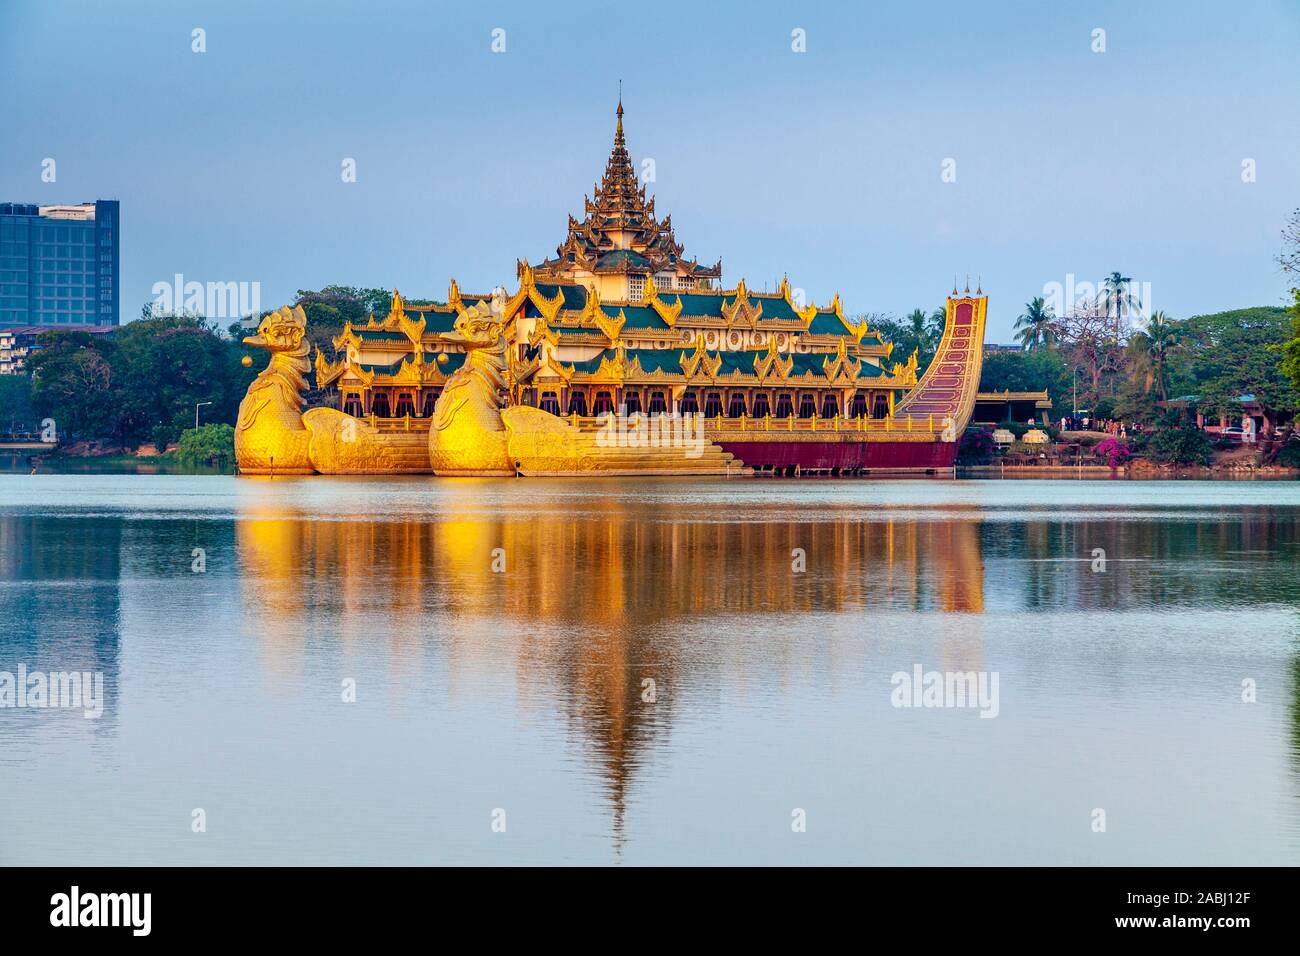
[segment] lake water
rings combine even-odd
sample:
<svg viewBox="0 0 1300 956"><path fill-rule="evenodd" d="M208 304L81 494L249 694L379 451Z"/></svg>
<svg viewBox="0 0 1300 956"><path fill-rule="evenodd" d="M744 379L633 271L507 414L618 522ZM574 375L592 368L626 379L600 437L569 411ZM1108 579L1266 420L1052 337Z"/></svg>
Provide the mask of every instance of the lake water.
<svg viewBox="0 0 1300 956"><path fill-rule="evenodd" d="M1300 864L1300 482L500 480L281 478L0 474L0 672L83 671L104 675L103 716L71 708L0 708L0 864L447 863L927 863ZM983 678L987 706L898 706L900 679L917 669Z"/></svg>

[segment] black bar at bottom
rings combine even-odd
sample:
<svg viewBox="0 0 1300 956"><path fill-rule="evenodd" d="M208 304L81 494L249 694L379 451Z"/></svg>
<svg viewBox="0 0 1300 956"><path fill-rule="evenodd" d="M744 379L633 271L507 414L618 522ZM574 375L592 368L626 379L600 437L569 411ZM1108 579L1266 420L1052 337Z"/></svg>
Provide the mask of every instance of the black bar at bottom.
<svg viewBox="0 0 1300 956"><path fill-rule="evenodd" d="M53 943L143 939L198 943L291 940L296 944L399 939L413 931L466 929L491 935L531 925L544 936L601 922L624 922L635 938L702 919L730 934L762 936L766 921L803 923L809 931L843 930L865 938L904 933L917 941L971 940L974 931L985 943L1051 933L1080 938L1186 939L1194 935L1230 945L1247 934L1283 932L1291 920L1283 910L1294 871L1272 868L1180 868L1080 869L1035 868L750 870L744 869L590 871L586 870L388 868L384 869L227 868L10 868L0 898L6 944L27 938Z"/></svg>

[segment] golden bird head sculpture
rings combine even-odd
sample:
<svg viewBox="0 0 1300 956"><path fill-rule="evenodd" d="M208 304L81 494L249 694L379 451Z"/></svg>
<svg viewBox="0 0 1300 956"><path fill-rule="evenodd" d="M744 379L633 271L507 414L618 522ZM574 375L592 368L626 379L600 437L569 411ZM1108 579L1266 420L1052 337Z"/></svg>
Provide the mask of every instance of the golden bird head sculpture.
<svg viewBox="0 0 1300 956"><path fill-rule="evenodd" d="M500 339L503 333L503 326L488 306L480 303L460 312L450 333L444 333L444 337L449 340L463 344L467 349L486 348L495 345Z"/></svg>
<svg viewBox="0 0 1300 956"><path fill-rule="evenodd" d="M302 343L307 322L305 314L301 306L283 306L278 311L267 313L261 320L256 335L245 337L242 342L246 345L265 349L272 352L284 352L297 350Z"/></svg>

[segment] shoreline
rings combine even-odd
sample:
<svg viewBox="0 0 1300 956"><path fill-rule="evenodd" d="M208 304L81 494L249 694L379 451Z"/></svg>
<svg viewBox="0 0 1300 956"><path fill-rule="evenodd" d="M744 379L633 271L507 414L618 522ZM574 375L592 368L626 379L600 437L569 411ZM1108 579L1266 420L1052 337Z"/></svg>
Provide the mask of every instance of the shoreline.
<svg viewBox="0 0 1300 956"><path fill-rule="evenodd" d="M834 476L819 474L792 476L757 475L748 477L780 482L819 481L851 481L858 482L912 480L970 480L974 481L1038 479L1062 481L1101 480L1144 481L1292 481L1300 479L1300 469L1274 467L1253 469L1194 466L1157 466L1134 469L1127 465L1113 469L1103 465L1067 466L1015 465L991 465L959 466L929 475L880 472L862 476ZM132 456L53 456L40 462L34 472L28 462L19 456L0 456L0 474L21 474L46 475L79 474L156 475L192 476L197 475L242 477L237 469L185 468L178 464L174 455L139 458ZM407 477L435 479L433 474L414 474ZM311 475L302 477L327 479L341 476ZM380 479L399 476L345 476ZM544 477L534 477L531 481L546 481Z"/></svg>

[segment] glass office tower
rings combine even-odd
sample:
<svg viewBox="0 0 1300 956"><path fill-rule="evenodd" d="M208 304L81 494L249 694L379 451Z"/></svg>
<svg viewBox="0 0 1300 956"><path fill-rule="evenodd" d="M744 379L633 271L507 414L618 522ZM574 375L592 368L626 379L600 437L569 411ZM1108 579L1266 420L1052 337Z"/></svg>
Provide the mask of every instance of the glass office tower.
<svg viewBox="0 0 1300 956"><path fill-rule="evenodd" d="M117 325L119 321L119 201L100 200L89 204L40 206L20 203L0 203L0 326L63 327L82 325Z"/></svg>

